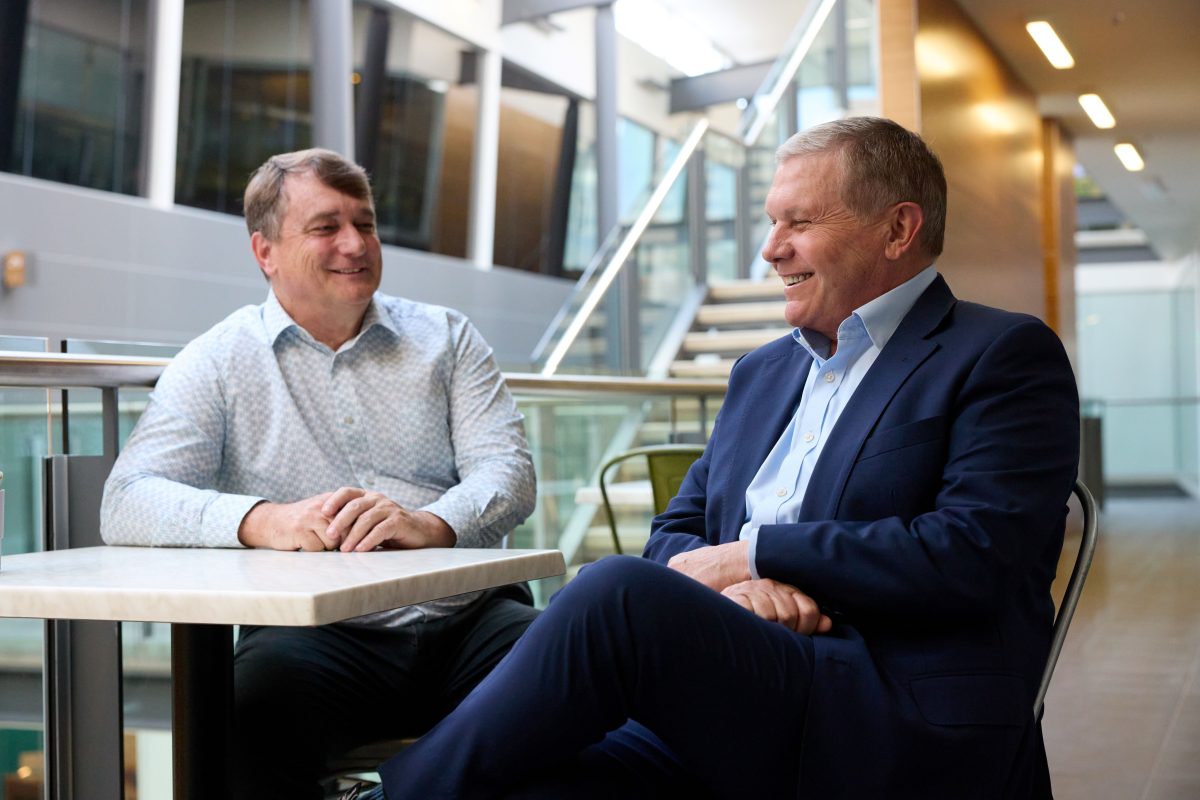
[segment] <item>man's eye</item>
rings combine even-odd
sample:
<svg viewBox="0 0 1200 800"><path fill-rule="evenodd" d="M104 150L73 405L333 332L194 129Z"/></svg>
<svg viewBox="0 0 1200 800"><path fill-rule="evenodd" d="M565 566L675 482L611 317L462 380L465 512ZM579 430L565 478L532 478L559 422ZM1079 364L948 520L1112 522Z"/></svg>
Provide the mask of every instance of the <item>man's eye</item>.
<svg viewBox="0 0 1200 800"><path fill-rule="evenodd" d="M374 233L376 228L375 222L366 222L364 223L358 223L357 227L361 232L370 233Z"/></svg>

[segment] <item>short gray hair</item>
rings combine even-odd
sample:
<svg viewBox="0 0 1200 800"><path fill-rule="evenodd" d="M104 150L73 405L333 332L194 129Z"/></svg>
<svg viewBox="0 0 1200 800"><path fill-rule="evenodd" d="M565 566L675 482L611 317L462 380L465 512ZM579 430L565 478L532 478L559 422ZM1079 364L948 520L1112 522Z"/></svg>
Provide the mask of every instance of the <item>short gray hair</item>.
<svg viewBox="0 0 1200 800"><path fill-rule="evenodd" d="M919 135L888 119L876 117L852 117L820 124L793 135L776 150L776 163L780 164L794 157L830 153L839 154L842 174L842 202L860 218L872 216L897 203L913 202L922 209L924 221L919 240L929 255L935 257L942 253L947 205L947 186L941 162Z"/></svg>
<svg viewBox="0 0 1200 800"><path fill-rule="evenodd" d="M278 240L280 226L286 211L285 179L289 175L312 174L327 186L356 199L373 204L370 182L364 169L334 151L318 148L304 150L272 156L253 173L244 193L244 214L249 233L261 232L268 240Z"/></svg>

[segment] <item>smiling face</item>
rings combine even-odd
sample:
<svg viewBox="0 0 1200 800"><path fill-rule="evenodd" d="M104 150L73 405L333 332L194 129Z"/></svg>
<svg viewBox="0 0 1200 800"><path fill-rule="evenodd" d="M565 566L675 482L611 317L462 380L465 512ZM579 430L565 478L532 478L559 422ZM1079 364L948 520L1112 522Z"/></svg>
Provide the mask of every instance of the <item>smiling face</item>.
<svg viewBox="0 0 1200 800"><path fill-rule="evenodd" d="M284 212L276 239L268 239L261 231L252 234L252 248L280 303L292 318L317 339L334 348L357 333L363 317L381 280L381 245L376 232L374 208L369 199L360 200L329 187L311 173L289 174L284 183Z"/></svg>
<svg viewBox="0 0 1200 800"><path fill-rule="evenodd" d="M888 257L891 220L887 211L874 218L860 219L841 200L842 170L838 153L826 152L789 158L778 167L764 207L773 227L762 254L784 281L786 301L785 317L790 325L812 329L835 341L839 324L860 306L892 289L916 273L901 269Z"/></svg>

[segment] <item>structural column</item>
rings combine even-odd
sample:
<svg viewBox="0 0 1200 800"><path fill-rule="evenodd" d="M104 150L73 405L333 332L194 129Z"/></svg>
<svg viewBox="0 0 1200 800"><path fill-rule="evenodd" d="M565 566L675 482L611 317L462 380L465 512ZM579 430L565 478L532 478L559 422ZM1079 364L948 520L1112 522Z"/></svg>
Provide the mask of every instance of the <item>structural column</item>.
<svg viewBox="0 0 1200 800"><path fill-rule="evenodd" d="M617 61L615 16L612 3L603 3L596 6L595 13L595 113L596 125L595 140L597 173L598 243L600 243L618 223L617 158Z"/></svg>
<svg viewBox="0 0 1200 800"><path fill-rule="evenodd" d="M467 255L474 265L481 269L490 269L494 262L494 234L498 165L502 58L497 48L479 49L476 54L477 74L477 110L469 204Z"/></svg>
<svg viewBox="0 0 1200 800"><path fill-rule="evenodd" d="M144 148L144 193L152 205L159 208L169 208L174 205L183 31L184 0L153 0L150 7L151 23L154 34L151 40L151 63L149 103L145 117L147 138Z"/></svg>
<svg viewBox="0 0 1200 800"><path fill-rule="evenodd" d="M354 124L351 76L353 69L351 49L352 37L352 3L323 1L310 3L312 55L312 92L313 144L339 153L349 159L354 160Z"/></svg>

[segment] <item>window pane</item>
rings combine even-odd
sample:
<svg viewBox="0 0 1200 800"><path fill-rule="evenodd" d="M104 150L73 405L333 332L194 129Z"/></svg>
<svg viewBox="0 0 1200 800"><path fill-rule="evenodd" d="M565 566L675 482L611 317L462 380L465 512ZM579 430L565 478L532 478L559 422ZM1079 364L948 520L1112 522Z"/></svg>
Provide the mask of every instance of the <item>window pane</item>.
<svg viewBox="0 0 1200 800"><path fill-rule="evenodd" d="M145 33L147 0L103 0L69 3L32 0L27 9L19 81L0 88L0 103L12 102L11 90L16 87L16 114L9 129L0 131L0 166L7 171L70 184L131 194L138 192L145 70ZM10 6L0 13L19 15L17 6Z"/></svg>
<svg viewBox="0 0 1200 800"><path fill-rule="evenodd" d="M270 156L311 146L308 4L305 0L186 0L184 12L176 198L179 204L241 214L241 199L249 174ZM272 31L268 41L261 36L264 29Z"/></svg>

